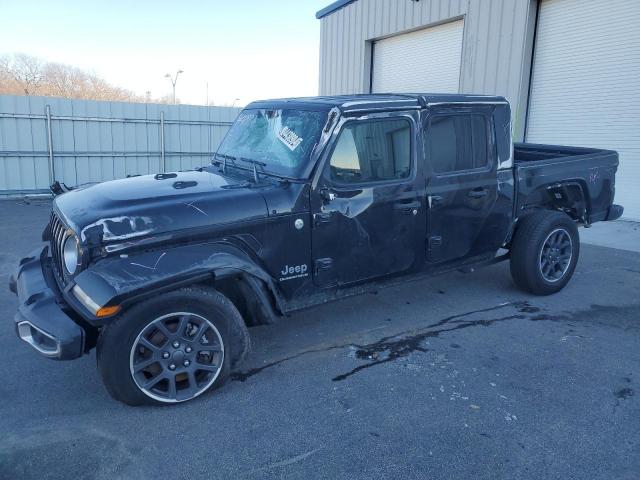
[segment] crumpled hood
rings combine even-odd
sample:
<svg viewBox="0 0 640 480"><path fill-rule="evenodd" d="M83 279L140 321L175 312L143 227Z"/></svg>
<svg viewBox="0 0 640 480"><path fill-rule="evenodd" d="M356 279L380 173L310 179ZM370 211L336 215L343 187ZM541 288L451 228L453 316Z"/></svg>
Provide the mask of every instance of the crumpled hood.
<svg viewBox="0 0 640 480"><path fill-rule="evenodd" d="M268 211L264 198L259 189L242 180L236 180L204 170L141 176L106 182L78 188L55 198L54 208L68 225L81 235L81 242L92 245L119 242L135 238L158 235L227 223L247 221L267 217Z"/></svg>

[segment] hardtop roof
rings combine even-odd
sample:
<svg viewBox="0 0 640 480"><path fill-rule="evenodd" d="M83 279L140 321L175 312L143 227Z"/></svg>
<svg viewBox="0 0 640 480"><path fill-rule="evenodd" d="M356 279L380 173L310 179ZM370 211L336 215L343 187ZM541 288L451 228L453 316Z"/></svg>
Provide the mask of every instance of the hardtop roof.
<svg viewBox="0 0 640 480"><path fill-rule="evenodd" d="M435 104L487 103L496 104L508 103L503 96L456 94L422 93L386 93L384 94L363 94L332 96L302 97L262 100L251 103L244 108L250 109L255 108L291 108L327 110L336 107L340 109L343 113L388 110L395 110L407 108L420 108Z"/></svg>

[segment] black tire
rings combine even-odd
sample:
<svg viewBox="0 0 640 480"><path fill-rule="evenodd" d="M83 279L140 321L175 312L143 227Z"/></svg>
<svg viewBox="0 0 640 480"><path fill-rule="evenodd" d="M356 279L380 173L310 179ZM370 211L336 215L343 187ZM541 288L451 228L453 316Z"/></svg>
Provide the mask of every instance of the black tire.
<svg viewBox="0 0 640 480"><path fill-rule="evenodd" d="M243 359L249 351L250 345L248 330L239 312L231 301L215 289L197 286L179 289L142 302L129 308L111 323L103 328L97 343L97 365L106 388L113 398L129 405L169 404L187 401L207 391L221 386L229 376L230 369ZM155 375L162 380L145 390L140 384L155 379ZM138 365L149 362L144 358L135 358L145 354L152 365L138 371ZM147 349L150 340L157 341ZM166 394L160 390L166 384Z"/></svg>
<svg viewBox="0 0 640 480"><path fill-rule="evenodd" d="M575 222L567 215L561 212L544 210L532 213L519 220L511 246L510 267L512 277L517 286L523 290L536 295L549 295L560 291L570 280L575 270L579 255L580 245L578 230Z"/></svg>

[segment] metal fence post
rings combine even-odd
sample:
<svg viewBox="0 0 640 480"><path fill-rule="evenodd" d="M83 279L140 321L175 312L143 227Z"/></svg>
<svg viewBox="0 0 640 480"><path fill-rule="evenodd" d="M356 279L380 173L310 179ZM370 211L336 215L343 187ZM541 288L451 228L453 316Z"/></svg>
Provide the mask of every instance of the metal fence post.
<svg viewBox="0 0 640 480"><path fill-rule="evenodd" d="M164 113L162 110L160 113L160 132L161 160L161 164L160 168L162 173L166 172L165 151L165 139L164 132L165 134L164 123Z"/></svg>
<svg viewBox="0 0 640 480"><path fill-rule="evenodd" d="M49 180L51 186L55 181L55 168L53 150L52 138L51 117L50 107L47 103L45 110L46 118L46 127L47 135L48 151L49 173Z"/></svg>

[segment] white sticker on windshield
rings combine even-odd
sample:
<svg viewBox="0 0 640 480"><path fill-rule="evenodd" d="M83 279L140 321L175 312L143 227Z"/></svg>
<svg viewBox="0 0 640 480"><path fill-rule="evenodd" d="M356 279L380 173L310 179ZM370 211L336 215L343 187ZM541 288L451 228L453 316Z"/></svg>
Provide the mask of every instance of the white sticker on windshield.
<svg viewBox="0 0 640 480"><path fill-rule="evenodd" d="M300 137L293 131L288 127L285 126L278 134L278 138L293 152L299 145L304 140Z"/></svg>

